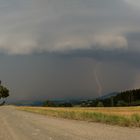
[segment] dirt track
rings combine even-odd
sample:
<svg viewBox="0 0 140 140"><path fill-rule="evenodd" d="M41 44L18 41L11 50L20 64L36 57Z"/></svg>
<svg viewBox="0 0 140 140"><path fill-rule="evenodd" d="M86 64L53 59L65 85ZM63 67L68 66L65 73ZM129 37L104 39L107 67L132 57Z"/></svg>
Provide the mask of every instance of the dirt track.
<svg viewBox="0 0 140 140"><path fill-rule="evenodd" d="M91 123L79 121L61 119L48 117L41 115L25 112L16 110L14 107L8 106L10 107L6 106L4 107L0 107L0 140L140 140L140 129L138 128L128 128L116 126L104 125L106 124Z"/></svg>

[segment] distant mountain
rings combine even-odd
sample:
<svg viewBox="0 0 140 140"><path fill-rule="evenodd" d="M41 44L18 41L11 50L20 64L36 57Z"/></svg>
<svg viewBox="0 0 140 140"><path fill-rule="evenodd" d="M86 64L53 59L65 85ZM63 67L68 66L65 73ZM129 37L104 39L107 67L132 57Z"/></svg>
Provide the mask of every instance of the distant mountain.
<svg viewBox="0 0 140 140"><path fill-rule="evenodd" d="M26 100L21 100L17 101L8 103L10 104L20 106L43 106L45 101L46 100L42 101L38 101ZM66 103L70 103L74 105L77 105L81 103L81 100L75 99L76 100L72 99L68 100L69 99L64 99L60 100L49 100L52 102L57 105L63 104Z"/></svg>
<svg viewBox="0 0 140 140"><path fill-rule="evenodd" d="M22 100L23 101L18 101L12 102L9 104L20 106L42 106L43 105L43 101L34 101Z"/></svg>

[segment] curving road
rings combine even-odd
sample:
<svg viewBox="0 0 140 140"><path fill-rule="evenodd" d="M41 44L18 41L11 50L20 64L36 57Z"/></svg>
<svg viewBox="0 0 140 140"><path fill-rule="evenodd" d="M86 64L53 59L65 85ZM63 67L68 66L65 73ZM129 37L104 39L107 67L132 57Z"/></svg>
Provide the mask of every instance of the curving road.
<svg viewBox="0 0 140 140"><path fill-rule="evenodd" d="M25 112L16 110L14 107L8 106L10 107L6 106L4 107L0 107L0 140L140 140L140 129L138 128L128 128L108 125L95 123L91 123L79 121L61 119L48 117L41 115Z"/></svg>

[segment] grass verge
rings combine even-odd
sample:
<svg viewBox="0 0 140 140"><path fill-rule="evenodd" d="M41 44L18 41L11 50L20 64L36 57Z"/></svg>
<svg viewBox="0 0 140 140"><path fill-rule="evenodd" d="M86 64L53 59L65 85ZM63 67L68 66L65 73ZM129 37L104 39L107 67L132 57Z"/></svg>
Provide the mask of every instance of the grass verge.
<svg viewBox="0 0 140 140"><path fill-rule="evenodd" d="M62 118L69 119L79 120L86 121L94 122L98 122L115 125L131 127L140 127L140 114L136 113L132 113L131 115L124 115L121 113L117 115L115 112L115 114L109 113L105 113L104 108L93 109L83 108L85 109L77 108L56 108L38 107L17 107L19 110L31 112L45 115ZM131 108L133 111L135 109L132 108L131 107L129 111L131 112ZM116 108L116 110L119 109L120 111L120 108ZM113 111L115 109L113 108L112 108ZM111 108L110 110L109 108L110 111L111 113Z"/></svg>

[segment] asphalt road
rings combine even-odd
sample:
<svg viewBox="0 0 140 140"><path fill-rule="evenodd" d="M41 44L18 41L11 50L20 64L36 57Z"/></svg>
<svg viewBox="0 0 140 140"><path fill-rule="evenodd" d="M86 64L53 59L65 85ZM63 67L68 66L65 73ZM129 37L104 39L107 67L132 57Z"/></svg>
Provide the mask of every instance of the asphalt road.
<svg viewBox="0 0 140 140"><path fill-rule="evenodd" d="M85 122L81 121L69 120L54 118L36 114L20 111L16 110L14 107L10 107L6 106L4 107L0 107L0 140L140 140L140 129L138 128L128 128L116 126L104 125L106 124L93 123Z"/></svg>

